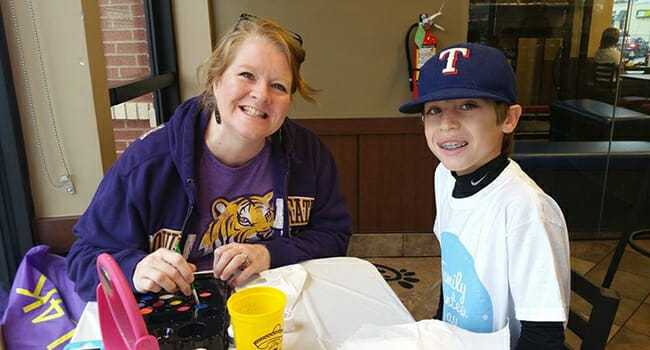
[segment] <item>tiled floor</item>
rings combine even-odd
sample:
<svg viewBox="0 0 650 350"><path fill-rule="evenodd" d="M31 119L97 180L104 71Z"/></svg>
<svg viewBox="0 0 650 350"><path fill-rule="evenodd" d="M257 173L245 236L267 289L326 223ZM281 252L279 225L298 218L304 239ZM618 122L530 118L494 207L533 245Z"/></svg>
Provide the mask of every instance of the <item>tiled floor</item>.
<svg viewBox="0 0 650 350"><path fill-rule="evenodd" d="M612 287L619 293L621 300L606 349L632 349L637 350L650 349L650 258L645 257L628 247L619 266ZM389 284L412 314L416 320L431 318L437 309L440 284L440 257L371 257L366 259L377 265ZM600 285L612 257L617 241L571 241L571 257L572 268L584 274L591 280ZM580 341L575 335L568 333L566 342L574 348L579 348ZM572 306L579 310L582 306L578 298L572 296ZM650 249L650 239L640 242L645 249Z"/></svg>

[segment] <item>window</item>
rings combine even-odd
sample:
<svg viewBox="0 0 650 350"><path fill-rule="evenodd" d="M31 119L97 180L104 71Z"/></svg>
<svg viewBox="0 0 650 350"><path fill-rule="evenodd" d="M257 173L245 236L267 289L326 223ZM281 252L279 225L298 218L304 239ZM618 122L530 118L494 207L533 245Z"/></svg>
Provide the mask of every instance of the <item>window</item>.
<svg viewBox="0 0 650 350"><path fill-rule="evenodd" d="M642 10L637 10L636 14L636 18L649 18L650 16L650 9L640 9Z"/></svg>
<svg viewBox="0 0 650 350"><path fill-rule="evenodd" d="M146 130L167 120L180 101L176 70L175 45L172 29L171 6L170 1L148 0L125 0L117 2L110 0L99 0L100 15L110 96L116 152L119 157L126 147Z"/></svg>

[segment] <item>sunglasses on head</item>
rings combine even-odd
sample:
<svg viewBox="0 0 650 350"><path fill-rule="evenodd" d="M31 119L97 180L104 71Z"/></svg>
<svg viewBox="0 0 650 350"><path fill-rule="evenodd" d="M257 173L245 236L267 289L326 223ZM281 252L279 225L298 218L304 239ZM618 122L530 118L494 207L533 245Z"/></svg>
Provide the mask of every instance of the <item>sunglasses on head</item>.
<svg viewBox="0 0 650 350"><path fill-rule="evenodd" d="M243 13L239 15L238 24L242 21L250 21L261 20L261 18L257 16L249 14ZM291 35L300 45L302 47L303 43L303 39L302 38L299 34L289 30L287 30Z"/></svg>

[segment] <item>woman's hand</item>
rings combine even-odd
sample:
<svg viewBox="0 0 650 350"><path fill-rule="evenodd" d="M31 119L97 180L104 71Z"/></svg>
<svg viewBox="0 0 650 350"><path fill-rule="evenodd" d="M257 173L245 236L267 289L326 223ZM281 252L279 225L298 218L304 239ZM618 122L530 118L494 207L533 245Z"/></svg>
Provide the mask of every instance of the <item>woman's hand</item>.
<svg viewBox="0 0 650 350"><path fill-rule="evenodd" d="M158 292L162 289L168 292L173 293L179 289L186 295L191 295L191 289L190 284L194 279L193 273L196 269L195 265L187 262L179 253L165 248L161 248L142 259L136 266L133 275L133 283L136 291L141 293L152 292Z"/></svg>
<svg viewBox="0 0 650 350"><path fill-rule="evenodd" d="M248 280L254 274L266 270L270 268L270 254L267 248L261 244L253 244L232 243L218 247L214 252L213 269L215 278L227 281L239 270L242 271L230 282L234 287Z"/></svg>

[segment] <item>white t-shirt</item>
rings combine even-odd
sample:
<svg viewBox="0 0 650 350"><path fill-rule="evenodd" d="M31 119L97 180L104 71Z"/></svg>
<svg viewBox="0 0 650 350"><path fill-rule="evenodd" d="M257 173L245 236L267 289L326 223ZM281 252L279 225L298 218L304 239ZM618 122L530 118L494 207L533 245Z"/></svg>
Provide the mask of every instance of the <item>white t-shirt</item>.
<svg viewBox="0 0 650 350"><path fill-rule="evenodd" d="M569 308L570 286L570 261L568 235L565 221L560 209L553 199L547 195L524 173L516 162L510 159L510 163L494 181L474 195L464 198L452 198L452 191L456 180L441 162L435 171L435 195L437 214L434 225L434 231L441 245L442 255L441 263L444 300L443 315L444 321L474 332L493 332L501 329L509 323L512 349L516 346L520 331L520 321L547 321L566 322Z"/></svg>
<svg viewBox="0 0 650 350"><path fill-rule="evenodd" d="M595 52L594 59L595 63L610 63L618 65L620 61L621 55L620 51L615 48L600 48Z"/></svg>

